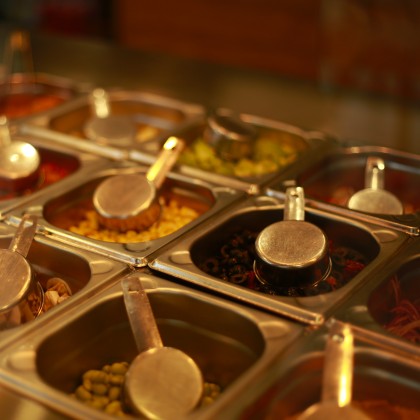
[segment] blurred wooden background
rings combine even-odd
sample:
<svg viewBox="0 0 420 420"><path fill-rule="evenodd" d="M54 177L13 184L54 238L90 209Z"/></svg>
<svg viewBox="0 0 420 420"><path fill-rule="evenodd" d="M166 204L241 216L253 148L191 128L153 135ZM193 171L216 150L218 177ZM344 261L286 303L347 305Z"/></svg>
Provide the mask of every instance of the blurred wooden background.
<svg viewBox="0 0 420 420"><path fill-rule="evenodd" d="M112 41L127 47L162 52L212 62L272 72L288 77L315 83L325 89L341 87L398 98L418 101L420 97L420 0L129 0L0 0L0 20L16 20L47 32L82 37L95 37Z"/></svg>
<svg viewBox="0 0 420 420"><path fill-rule="evenodd" d="M291 77L318 82L325 88L340 86L414 100L420 99L420 0L160 0L150 1L120 0L115 3L115 35L118 42L127 46L159 51L232 65L263 69Z"/></svg>

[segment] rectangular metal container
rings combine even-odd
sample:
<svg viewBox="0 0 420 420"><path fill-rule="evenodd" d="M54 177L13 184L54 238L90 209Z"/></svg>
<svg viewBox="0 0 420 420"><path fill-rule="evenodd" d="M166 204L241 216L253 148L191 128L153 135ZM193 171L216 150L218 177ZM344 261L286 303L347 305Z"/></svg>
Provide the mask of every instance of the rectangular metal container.
<svg viewBox="0 0 420 420"><path fill-rule="evenodd" d="M260 175L243 173L243 163L247 167L251 166L253 168L259 165L263 168L266 163L263 158L257 158L255 152L248 158L233 163L235 168L233 173L227 173L225 168L226 162L219 168L216 164L218 160L216 152L200 166L191 165L183 161L186 152L180 157L178 169L181 173L199 179L211 179L216 183L245 191L250 194L258 194L265 185L277 177L279 173L286 174L294 168L299 167L301 163L318 155L322 156L326 150L339 146L336 140L318 131L305 130L295 126L278 121L243 113L239 113L237 117L257 129L257 138L254 144L254 148L258 141L268 140L277 146L280 150L270 151L270 159L280 159L282 148L288 149L292 148L298 151L296 159L278 166L275 172L263 170ZM202 137L207 124L207 120L205 116L203 119L184 128L176 133L186 141L189 154L193 149L194 143ZM140 153L132 152L133 157L154 159L162 143L147 142L140 146ZM232 114L230 110L221 109L215 112Z"/></svg>
<svg viewBox="0 0 420 420"><path fill-rule="evenodd" d="M77 151L73 149L23 132L21 124L11 128L11 135L12 141L23 141L31 144L37 149L41 159L40 166L40 176L38 181L33 185L28 185L25 190L19 191L15 193L10 189L0 190L0 217L10 211L17 206L26 204L40 196L56 189L60 189L68 182L74 182L74 179L84 178L87 173L98 170L103 166L109 164L107 160L92 154Z"/></svg>
<svg viewBox="0 0 420 420"><path fill-rule="evenodd" d="M144 166L109 162L107 166L82 174L68 182L61 184L49 194L37 197L31 200L30 205L17 206L4 215L6 224L17 225L25 213L38 215L40 229L53 240L93 251L110 258L138 267L147 265L148 255L182 235L189 230L194 228L204 221L243 197L245 193L225 187L218 186L205 181L195 180L179 174L169 173L159 193L169 199L180 199L184 205L195 209L198 213L198 217L180 228L164 236L143 240L139 242L118 243L100 239L93 239L70 231L71 220L78 220L85 214L87 209L93 210L92 196L95 189L100 182L107 177L123 173L140 173L145 174L148 168Z"/></svg>
<svg viewBox="0 0 420 420"><path fill-rule="evenodd" d="M213 258L234 233L246 231L259 232L267 226L283 219L283 203L269 196L254 196L241 202L221 213L217 219L209 220L166 248L158 251L150 257L149 267L157 271L240 301L311 325L320 325L347 299L356 293L360 286L367 282L371 282L379 268L396 255L410 237L402 232L379 225L365 222L329 213L309 207L305 208L305 219L321 228L329 240L339 247L348 247L361 252L366 259L367 265L346 284L341 288L314 296L278 296L253 290L251 288L220 279L200 269L208 258Z"/></svg>
<svg viewBox="0 0 420 420"><path fill-rule="evenodd" d="M49 278L60 278L67 282L72 292L70 297L43 313L33 320L11 328L0 330L0 348L5 347L19 337L25 338L27 334L36 329L36 324L47 325L51 322L61 313L71 312L75 310L73 300L82 301L87 300L100 290L106 287L120 274L128 271L128 267L124 264L113 261L88 251L63 244L58 244L40 232L37 232L31 245L27 256L27 260L35 273L36 282L42 277ZM13 227L0 223L0 249L7 249L16 231Z"/></svg>
<svg viewBox="0 0 420 420"><path fill-rule="evenodd" d="M113 89L108 90L111 115L121 115L128 116L136 127L137 133L130 143L117 146L106 144L100 144L88 139L84 133L85 124L93 117L89 102L89 95L84 95L69 102L63 106L46 114L39 118L34 118L25 122L25 128L41 137L53 138L57 143L70 144L76 149L83 150L89 147L98 154L102 154L108 151L118 153L118 150L140 150L145 143L161 144L165 139L182 128L201 118L204 112L201 106L187 103L174 99L140 91Z"/></svg>
<svg viewBox="0 0 420 420"><path fill-rule="evenodd" d="M81 376L87 369L99 369L105 364L121 361L131 362L137 352L125 308L120 283L116 283L87 300L75 299L73 309L62 314L57 312L55 317L47 322L47 316L23 336L17 338L0 352L0 404L7 409L3 414L11 414L16 410L22 411L33 406L45 417L61 415L73 418L88 418L92 419L115 418L79 402L70 396L80 383ZM199 364L205 379L222 387L222 391L212 404L200 407L188 417L202 419L223 416L222 407L236 400L261 373L269 369L274 360L292 343L302 335L303 327L298 324L168 281L141 270L129 275L140 278L149 298L164 344L181 349L192 357Z"/></svg>
<svg viewBox="0 0 420 420"><path fill-rule="evenodd" d="M386 266L377 271L375 275L369 283L365 284L363 288L339 309L334 316L338 319L368 330L394 338L403 342L415 342L420 350L420 337L418 333L419 329L418 302L420 302L420 238L413 238L404 247L398 255L388 261ZM398 305L400 321L395 323L390 323L394 318L393 311ZM413 326L405 334L404 327L409 324ZM391 325L395 326L395 332L390 332ZM408 321L402 321L405 316Z"/></svg>
<svg viewBox="0 0 420 420"><path fill-rule="evenodd" d="M58 109L67 102L85 93L89 88L89 84L77 83L72 80L51 74L37 72L34 75L25 73L14 73L7 82L1 82L0 87L5 94L3 101L5 101L8 96L13 102L13 106L4 102L3 105L1 113L5 114L13 124L18 124L34 118L42 118L42 116L54 109ZM41 101L40 105L37 101ZM42 96L45 95L45 100ZM28 95L27 97L22 95Z"/></svg>
<svg viewBox="0 0 420 420"><path fill-rule="evenodd" d="M420 383L418 379L420 374L420 352L412 346L405 346L386 337L352 328L354 339L354 359L352 399L357 407L368 407L367 413L372 419L391 418L418 418L419 412ZM288 419L295 418L307 408L321 400L322 369L324 361L326 340L329 329L328 325L292 344L284 355L275 362L265 377L251 385L239 398L226 407L225 418L239 418L245 420L257 420ZM404 413L389 410L389 406L408 410Z"/></svg>
<svg viewBox="0 0 420 420"><path fill-rule="evenodd" d="M389 215L371 214L355 211L353 217L363 218L367 216L382 219L387 225L401 229L418 236L420 232L420 196L419 192L420 180L420 156L383 147L369 146L360 147L345 147L332 149L321 158L314 156L312 160L304 162L292 173L287 181L283 178L272 182L268 187L267 194L272 195L278 195L284 193L287 183L293 180L305 189L305 195L311 206L340 214L343 210L348 211L347 202L351 195L365 188L364 180L366 160L370 156L378 157L384 160L385 166L385 184L384 189L396 196L402 202L404 209L404 215Z"/></svg>

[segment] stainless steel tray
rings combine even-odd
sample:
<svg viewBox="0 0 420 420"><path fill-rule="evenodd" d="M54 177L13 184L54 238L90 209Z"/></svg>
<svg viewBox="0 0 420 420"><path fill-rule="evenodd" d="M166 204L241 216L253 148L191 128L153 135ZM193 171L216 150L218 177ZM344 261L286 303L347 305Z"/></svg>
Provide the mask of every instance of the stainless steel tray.
<svg viewBox="0 0 420 420"><path fill-rule="evenodd" d="M83 127L91 116L88 94L75 99L39 118L34 118L25 122L25 128L41 137L53 138L56 142L68 145L71 144L75 149L84 150L89 146L99 154L103 154L107 150L141 150L142 144L155 142L159 145L165 139L196 120L201 119L204 111L202 106L182 102L174 99L140 91L115 89L108 90L111 109L111 113L117 115L128 115L137 127L137 135L130 144L115 147L96 143L87 139L83 132ZM60 134L53 137L53 133Z"/></svg>
<svg viewBox="0 0 420 420"><path fill-rule="evenodd" d="M112 417L81 403L70 397L79 383L81 374L88 369L96 369L105 364L125 360L129 362L136 356L136 348L124 306L121 287L118 282L87 300L79 301L73 311L59 314L47 324L46 318L24 336L18 338L0 353L0 386L7 391L0 394L1 404L8 409L3 414L9 414L35 404L44 417L48 417L55 412L71 418L103 419ZM287 347L301 336L304 330L301 325L188 288L146 273L140 270L129 275L139 276L148 294L165 345L180 348L194 358L200 366L205 377L222 386L222 394L210 405L199 408L188 417L202 419L223 416L223 408L235 401L262 372L269 370L271 365ZM10 403L11 395L15 397Z"/></svg>
<svg viewBox="0 0 420 420"><path fill-rule="evenodd" d="M306 208L305 219L319 226L331 241L361 251L367 259L367 265L350 281L342 287L330 292L313 296L275 296L261 292L217 278L201 270L198 266L208 258L214 256L233 233L243 231L247 229L258 232L270 224L283 219L283 202L267 196L250 197L224 212L215 220L210 220L190 232L174 243L150 256L149 267L155 270L251 305L312 325L320 325L347 299L356 293L360 286L367 282L371 282L379 268L396 255L410 237L402 232L379 225L352 219L350 213L345 217L324 212L310 207Z"/></svg>
<svg viewBox="0 0 420 420"><path fill-rule="evenodd" d="M225 409L224 418L236 418L257 420L293 417L320 400L324 351L329 325L326 325L316 332L294 342L283 356L276 361L264 377L252 385ZM418 400L420 396L420 352L411 346L396 342L386 337L352 327L355 343L353 391L353 401L357 402L367 401L380 402L375 411L375 404L371 404L369 414L374 418L382 418L380 414L384 415L384 403L417 411L417 415L413 413L405 418L418 418ZM402 418L395 413L386 418Z"/></svg>
<svg viewBox="0 0 420 420"><path fill-rule="evenodd" d="M267 188L267 194L277 196L284 196L285 186L292 180L305 189L305 195L311 206L328 211L339 213L347 212L346 202L352 194L364 188L364 171L367 157L374 156L382 158L385 163L385 188L399 198L405 208L404 215L377 215L354 211L353 217L365 218L366 216L380 218L389 226L402 229L413 235L420 235L420 196L419 192L420 178L420 155L413 154L376 146L362 146L360 147L347 147L331 149L323 156L314 156L312 160L303 162L290 174L288 181L284 178L273 181Z"/></svg>
<svg viewBox="0 0 420 420"><path fill-rule="evenodd" d="M93 251L110 258L138 267L147 265L148 257L151 253L162 247L217 213L243 197L244 193L202 181L192 179L176 173L169 173L161 189L169 195L180 197L187 202L202 208L197 218L179 229L162 237L141 242L119 243L89 238L69 231L64 225L69 224L67 220L55 223L57 218L63 219L62 213L73 208L76 213L85 206L91 206L93 192L100 181L109 176L121 173L146 172L148 167L139 165L135 166L129 164L108 162L107 166L83 174L57 186L50 194L34 197L28 205L16 206L11 211L4 215L5 222L12 225L17 225L25 213L38 215L40 229L53 240Z"/></svg>
<svg viewBox="0 0 420 420"><path fill-rule="evenodd" d="M296 144L296 147L300 152L296 159L290 163L286 164L276 172L267 173L259 176L249 176L227 175L219 173L211 168L207 170L185 164L179 165L178 168L181 173L199 179L207 179L211 177L213 181L219 184L242 190L250 194L258 194L262 188L280 174L287 177L287 173L294 168L299 166L308 159L312 160L317 155L322 156L325 152L331 148L339 146L336 140L318 131L306 130L283 122L260 117L249 114L241 113L237 116L245 122L254 126L259 131L259 138L278 134L280 139L283 137L288 137L284 141L286 145ZM202 136L207 119L203 118L181 130L178 135L185 139L188 145L192 145L197 138ZM155 142L150 142L142 144L141 151L150 159L156 155L159 149L160 144ZM219 113L233 113L230 110L220 109ZM283 141L279 140L279 146Z"/></svg>
<svg viewBox="0 0 420 420"><path fill-rule="evenodd" d="M27 258L36 274L37 282L41 277L59 277L66 281L72 290L72 296L43 313L33 320L12 328L0 330L0 348L5 347L20 336L24 339L29 333L35 329L37 324L45 326L54 321L55 317L62 313L74 311L74 300L80 302L89 299L93 295L107 286L118 275L128 270L127 265L110 260L86 250L78 249L65 244L58 244L38 231L30 248ZM8 248L16 229L3 223L0 226L0 247L3 249Z"/></svg>
<svg viewBox="0 0 420 420"><path fill-rule="evenodd" d="M359 293L354 296L334 314L335 318L374 332L387 335L392 338L406 342L412 342L407 338L401 338L399 335L389 332L385 325L389 323L393 317L391 315L391 309L397 306L397 292L399 295L399 303L402 300L409 300L413 304L420 299L420 284L418 280L420 275L420 238L414 238L406 243L403 249L393 258L388 261L386 266L379 270L369 283L366 283ZM418 340L417 345L420 351L420 341Z"/></svg>
<svg viewBox="0 0 420 420"><path fill-rule="evenodd" d="M108 160L88 153L83 153L68 147L45 140L33 135L25 134L21 129L21 124L12 128L12 139L28 142L38 149L41 157L41 179L36 185L16 194L10 194L8 190L1 191L0 202L0 217L17 206L25 204L38 197L53 190L62 188L67 182L71 182L75 179L83 178L89 172L98 170L103 166L108 164ZM48 170L52 165L55 169L53 171L53 180L46 182L44 177L48 177ZM65 173L65 176L58 173Z"/></svg>
<svg viewBox="0 0 420 420"><path fill-rule="evenodd" d="M32 75L24 73L17 73L13 74L6 88L4 82L0 84L1 88L6 90L6 94L10 95L26 93L33 94L35 86L36 93L41 94L53 95L60 99L60 103L56 104L48 104L48 107L44 106L40 108L31 108L30 112L23 114L19 111L21 115L8 118L15 125L34 118L42 118L42 116L54 109L58 109L67 102L84 94L91 89L90 84L84 83L78 83L70 79L47 73L37 72L35 75L35 84L34 84Z"/></svg>

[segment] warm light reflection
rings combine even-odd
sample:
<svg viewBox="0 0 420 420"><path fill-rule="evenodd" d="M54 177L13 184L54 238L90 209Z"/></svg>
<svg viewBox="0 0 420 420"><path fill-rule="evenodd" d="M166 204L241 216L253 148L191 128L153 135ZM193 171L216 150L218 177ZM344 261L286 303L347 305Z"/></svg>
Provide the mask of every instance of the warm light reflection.
<svg viewBox="0 0 420 420"><path fill-rule="evenodd" d="M353 335L349 326L344 326L342 333L342 337L343 341L342 346L343 356L341 360L342 365L339 380L339 388L337 398L338 399L337 404L341 407L345 406L351 403L352 397L353 370L354 364L354 356L353 339Z"/></svg>

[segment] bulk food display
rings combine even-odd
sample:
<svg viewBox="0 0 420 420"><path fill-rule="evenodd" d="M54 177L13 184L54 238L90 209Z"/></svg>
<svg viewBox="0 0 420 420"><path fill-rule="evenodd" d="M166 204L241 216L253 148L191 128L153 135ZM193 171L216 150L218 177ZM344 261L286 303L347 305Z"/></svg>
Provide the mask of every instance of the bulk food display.
<svg viewBox="0 0 420 420"><path fill-rule="evenodd" d="M37 408L45 417L98 419L122 417L140 418L247 419L299 418L311 406L340 413L355 410L371 418L417 418L420 392L420 296L419 292L420 254L420 156L384 148L351 146L320 132L220 107L211 109L133 88L96 86L65 93L63 85L55 90L35 88L30 94L60 94L60 100L34 103L26 91L0 106L2 166L0 174L0 404L8 411ZM338 389L327 363L340 361L339 343L351 343L346 350L348 387L344 404L337 401ZM28 173L29 163L21 150L33 151L35 168ZM9 93L16 91L16 76L7 79ZM155 369L150 353L166 367ZM13 162L10 145L19 149ZM327 380L334 390L327 394ZM153 393L153 404L145 397ZM133 375L142 363L141 374Z"/></svg>

